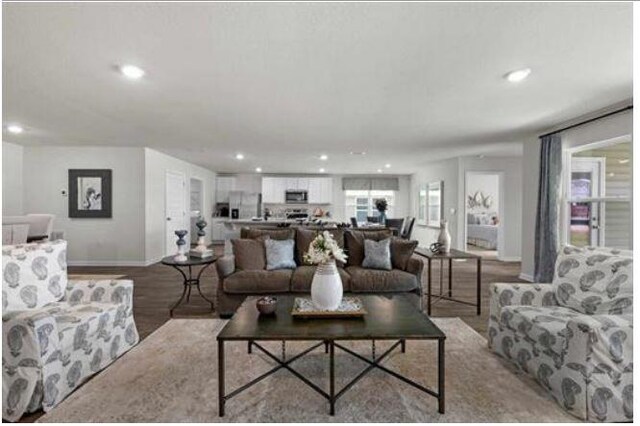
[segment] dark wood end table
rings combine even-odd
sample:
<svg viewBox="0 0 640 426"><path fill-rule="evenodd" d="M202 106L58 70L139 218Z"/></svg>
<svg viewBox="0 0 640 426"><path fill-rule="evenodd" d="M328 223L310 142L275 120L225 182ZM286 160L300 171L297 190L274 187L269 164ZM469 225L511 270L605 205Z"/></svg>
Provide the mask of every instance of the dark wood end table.
<svg viewBox="0 0 640 426"><path fill-rule="evenodd" d="M481 256L467 252L454 249L451 249L449 253L434 253L427 248L417 247L414 253L427 259L428 267L427 302L427 315L431 315L432 296L432 260L440 260L441 267L440 280L440 291L436 298L435 302L442 299L464 304L472 306L476 306L477 315L481 315ZM453 298L452 284L453 280L453 259L475 260L477 264L476 275L476 303L474 303ZM443 294L442 289L442 273L443 263L448 260L448 289L447 294Z"/></svg>
<svg viewBox="0 0 640 426"><path fill-rule="evenodd" d="M180 262L176 261L173 256L169 256L162 259L161 262L164 265L170 266L179 271L183 278L183 292L180 298L170 309L170 316L173 317L173 311L182 302L186 294L186 300L188 303L191 293L191 289L194 285L201 297L211 305L211 310L214 311L214 302L205 297L200 288L200 278L205 269L214 263L218 258L214 256L205 258L192 257L188 257L186 261ZM193 273L193 267L197 267L201 265L201 267L195 279ZM183 269L183 268L187 268L188 276Z"/></svg>
<svg viewBox="0 0 640 426"><path fill-rule="evenodd" d="M255 305L256 297L248 297L217 336L218 346L218 378L219 416L224 416L226 402L277 371L284 368L329 401L329 415L335 415L335 402L368 373L376 368L438 399L438 412L445 413L445 360L444 345L446 336L433 322L403 295L383 296L357 294L368 313L362 318L340 318L306 319L294 318L291 314L295 296L278 294L275 315L260 316ZM382 361L398 347L405 353L406 340L438 340L438 387L437 391L421 385L382 365ZM249 355L254 347L276 363L275 367L229 393L225 389L225 343L231 341L246 341ZM329 357L329 387L328 392L291 367L291 363L322 345ZM366 362L368 366L340 390L335 389L335 348ZM370 359L340 344L341 341L372 341L372 355ZM285 349L286 341L315 341L309 348L287 359ZM282 341L282 356L273 354L261 345L258 341ZM375 340L390 340L396 342L379 356L375 352Z"/></svg>

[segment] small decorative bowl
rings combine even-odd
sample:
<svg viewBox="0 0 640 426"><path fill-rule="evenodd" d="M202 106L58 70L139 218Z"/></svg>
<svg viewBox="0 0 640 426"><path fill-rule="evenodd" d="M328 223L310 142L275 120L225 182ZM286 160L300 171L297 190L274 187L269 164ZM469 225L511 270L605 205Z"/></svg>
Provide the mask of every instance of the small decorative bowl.
<svg viewBox="0 0 640 426"><path fill-rule="evenodd" d="M260 313L260 314L267 315L273 314L275 312L277 303L277 298L269 296L259 298L256 302L256 307Z"/></svg>

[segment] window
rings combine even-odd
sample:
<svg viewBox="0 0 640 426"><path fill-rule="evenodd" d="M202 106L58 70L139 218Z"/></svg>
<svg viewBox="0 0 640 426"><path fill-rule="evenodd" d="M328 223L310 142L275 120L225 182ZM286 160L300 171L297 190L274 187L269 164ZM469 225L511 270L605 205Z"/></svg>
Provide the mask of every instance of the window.
<svg viewBox="0 0 640 426"><path fill-rule="evenodd" d="M632 249L632 216L631 212L632 200L632 167L631 142L622 142L613 144L590 146L569 153L569 165L566 176L564 226L565 230L564 237L568 244L579 246L602 246L626 249Z"/></svg>
<svg viewBox="0 0 640 426"><path fill-rule="evenodd" d="M367 222L367 216L378 216L379 214L375 207L375 199L385 198L388 204L388 208L386 213L387 217L393 217L395 193L394 191L380 190L345 190L345 196L346 212L345 216L348 218L355 217L359 224Z"/></svg>

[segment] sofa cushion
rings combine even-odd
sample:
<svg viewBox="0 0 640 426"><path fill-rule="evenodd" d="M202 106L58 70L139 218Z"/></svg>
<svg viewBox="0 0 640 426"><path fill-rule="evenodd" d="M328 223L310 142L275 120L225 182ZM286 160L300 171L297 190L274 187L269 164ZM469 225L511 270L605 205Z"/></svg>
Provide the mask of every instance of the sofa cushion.
<svg viewBox="0 0 640 426"><path fill-rule="evenodd" d="M294 240L290 239L284 240L276 240L268 239L264 241L266 254L267 263L266 270L289 269L296 269L296 264L294 260Z"/></svg>
<svg viewBox="0 0 640 426"><path fill-rule="evenodd" d="M250 239L267 238L278 240L295 239L296 233L295 228L241 228L241 237Z"/></svg>
<svg viewBox="0 0 640 426"><path fill-rule="evenodd" d="M413 241L400 238L396 237L392 237L390 248L391 254L391 261L394 268L406 271L407 265L409 261L413 255L414 251L418 244L418 241L413 240Z"/></svg>
<svg viewBox="0 0 640 426"><path fill-rule="evenodd" d="M263 294L288 292L290 288L290 284L293 271L289 269L281 269L272 271L260 270L250 270L238 271L226 278L223 283L223 288L225 292L232 294Z"/></svg>
<svg viewBox="0 0 640 426"><path fill-rule="evenodd" d="M385 270L392 270L390 246L391 240L392 239L388 238L379 241L375 241L370 239L365 239L364 243L365 255L362 265L363 268Z"/></svg>
<svg viewBox="0 0 640 426"><path fill-rule="evenodd" d="M296 232L296 263L299 265L304 265L304 255L308 250L311 243L315 238L317 234L317 230L306 229L302 228L298 228Z"/></svg>
<svg viewBox="0 0 640 426"><path fill-rule="evenodd" d="M581 248L567 246L562 249L557 258L553 283L559 305L571 308L579 312L591 315L596 314L606 314L617 315L633 312L633 298L632 257L628 256L629 253L614 249L587 247Z"/></svg>
<svg viewBox="0 0 640 426"><path fill-rule="evenodd" d="M391 231L387 229L375 230L357 230L351 229L344 233L345 243L345 249L346 247L348 257L347 262L347 266L361 266L364 259L364 240L367 239L378 241L391 237L392 235Z"/></svg>
<svg viewBox="0 0 640 426"><path fill-rule="evenodd" d="M310 265L306 265L298 267L294 270L291 281L291 291L296 292L305 292L307 293L311 291L311 285L316 268L316 266ZM351 291L350 285L351 277L343 268L338 268L338 272L340 276L343 286L343 291L347 292Z"/></svg>
<svg viewBox="0 0 640 426"><path fill-rule="evenodd" d="M3 307L3 314L13 311L37 309L49 303L58 301L62 299L67 285L67 271L66 256L67 242L62 239L57 241L8 246L3 246L2 252L3 266L3 285L2 289Z"/></svg>
<svg viewBox="0 0 640 426"><path fill-rule="evenodd" d="M236 270L264 270L266 267L266 255L264 243L264 239L255 240L253 239L232 239L231 242L233 249L233 253L235 260L235 266Z"/></svg>
<svg viewBox="0 0 640 426"><path fill-rule="evenodd" d="M502 326L511 330L542 352L546 350L553 352L557 355L561 355L566 346L566 330L567 322L571 319L583 315L573 310L565 307L557 306L529 306L514 305L501 308L499 321Z"/></svg>
<svg viewBox="0 0 640 426"><path fill-rule="evenodd" d="M418 288L418 281L416 276L401 270L395 269L388 271L382 270L366 269L359 266L350 266L345 269L351 278L350 283L351 291L356 292L370 292L374 293L379 292L405 292L412 291Z"/></svg>

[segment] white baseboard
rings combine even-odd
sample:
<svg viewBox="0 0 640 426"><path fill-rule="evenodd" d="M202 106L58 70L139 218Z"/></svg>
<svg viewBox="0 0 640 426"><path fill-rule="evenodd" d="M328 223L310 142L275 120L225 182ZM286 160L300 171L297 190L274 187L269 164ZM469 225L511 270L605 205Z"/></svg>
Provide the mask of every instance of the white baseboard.
<svg viewBox="0 0 640 426"><path fill-rule="evenodd" d="M520 273L519 276L519 278L525 281L532 282L534 282L534 280L533 276L528 274L522 273Z"/></svg>
<svg viewBox="0 0 640 426"><path fill-rule="evenodd" d="M516 257L518 256L512 257L508 257L498 257L499 262L500 261L507 262L519 262L521 261L521 257Z"/></svg>

